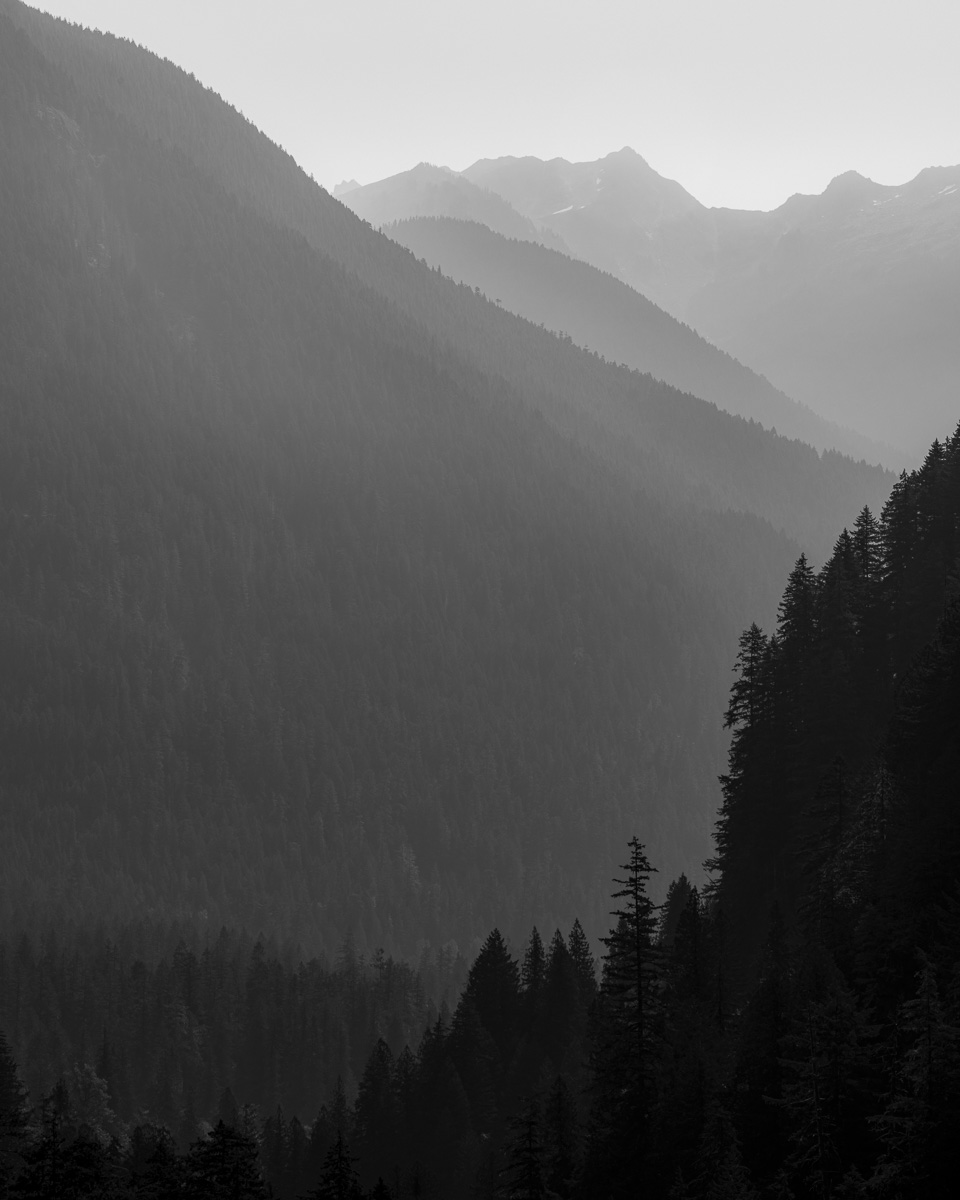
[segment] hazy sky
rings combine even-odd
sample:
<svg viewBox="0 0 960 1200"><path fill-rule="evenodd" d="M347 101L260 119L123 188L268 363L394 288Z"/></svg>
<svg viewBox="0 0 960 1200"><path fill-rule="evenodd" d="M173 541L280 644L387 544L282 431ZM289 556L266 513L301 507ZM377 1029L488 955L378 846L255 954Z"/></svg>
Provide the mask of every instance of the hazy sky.
<svg viewBox="0 0 960 1200"><path fill-rule="evenodd" d="M135 40L186 68L242 111L327 187L352 176L365 184L425 160L462 169L478 158L510 154L588 160L630 144L660 173L678 180L705 204L771 208L795 191L821 191L833 176L851 167L882 183L901 183L925 166L960 163L960 0L523 0L168 0L40 0L37 7Z"/></svg>

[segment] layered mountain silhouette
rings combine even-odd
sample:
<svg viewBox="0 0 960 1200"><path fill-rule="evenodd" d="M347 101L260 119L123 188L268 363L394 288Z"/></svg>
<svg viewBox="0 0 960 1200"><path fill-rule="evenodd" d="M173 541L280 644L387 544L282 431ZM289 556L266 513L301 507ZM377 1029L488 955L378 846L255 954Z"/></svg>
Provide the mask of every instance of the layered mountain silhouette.
<svg viewBox="0 0 960 1200"><path fill-rule="evenodd" d="M619 278L823 417L916 455L954 418L960 352L955 332L960 322L960 167L930 168L900 187L881 186L853 172L837 177L820 196L795 195L771 213L705 208L678 184L659 175L635 152L628 148L591 163L511 157L478 161L462 173L464 179L497 193L540 229L560 236L570 253ZM394 218L440 213L397 211ZM380 220L389 214L381 196Z"/></svg>
<svg viewBox="0 0 960 1200"><path fill-rule="evenodd" d="M440 217L419 217L384 226L386 233L446 275L476 287L509 310L557 332L611 360L641 370L710 402L727 412L742 416L822 449L833 448L870 461L896 461L900 457L891 448L824 420L809 408L794 401L757 375L609 273L528 240L506 239L480 223Z"/></svg>
<svg viewBox="0 0 960 1200"><path fill-rule="evenodd" d="M707 854L725 738L719 725L737 633L753 616L772 616L787 570L802 546L825 558L837 528L886 497L890 474L777 436L687 393L600 359L439 274L336 202L232 108L185 73L136 46L0 1L0 262L0 651L1 919L28 928L59 912L65 920L170 917L267 929L331 951L344 939L406 951L454 937L467 946L498 921L508 933L577 915L597 929L606 927L605 877L625 838L639 827L669 878Z"/></svg>
<svg viewBox="0 0 960 1200"><path fill-rule="evenodd" d="M495 192L472 183L463 176L448 169L422 163L411 170L364 187L345 185L334 191L355 213L375 226L410 217L429 215L448 216L477 222L508 238L541 243L561 250L566 248L561 238L551 230L539 227Z"/></svg>

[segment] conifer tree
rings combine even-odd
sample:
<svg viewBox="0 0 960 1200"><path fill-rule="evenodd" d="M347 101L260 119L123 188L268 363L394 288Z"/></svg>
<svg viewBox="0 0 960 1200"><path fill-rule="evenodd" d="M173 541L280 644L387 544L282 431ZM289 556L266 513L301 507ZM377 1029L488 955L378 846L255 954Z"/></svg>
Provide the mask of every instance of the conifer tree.
<svg viewBox="0 0 960 1200"><path fill-rule="evenodd" d="M543 1200L546 1194L545 1179L545 1158L540 1103L533 1097L526 1100L517 1116L511 1124L511 1132L506 1149L506 1166L499 1194L506 1200Z"/></svg>
<svg viewBox="0 0 960 1200"><path fill-rule="evenodd" d="M691 886L685 874L681 873L680 877L670 882L662 909L661 914L657 940L661 946L668 947L672 945L679 920L687 904L691 890Z"/></svg>
<svg viewBox="0 0 960 1200"><path fill-rule="evenodd" d="M561 932L556 930L552 939L547 963L543 1002L538 1029L544 1048L558 1070L567 1058L574 1060L580 1048L580 1043L585 1027L586 1012L573 960Z"/></svg>
<svg viewBox="0 0 960 1200"><path fill-rule="evenodd" d="M493 929L469 971L464 995L474 1006L481 1025L492 1038L499 1051L504 1065L508 1062L517 1036L520 1005L519 971L516 960L512 958L498 929Z"/></svg>
<svg viewBox="0 0 960 1200"><path fill-rule="evenodd" d="M541 1010L546 979L547 960L541 937L534 925L529 942L524 952L520 970L520 983L522 998L523 1029L526 1033L533 1027Z"/></svg>
<svg viewBox="0 0 960 1200"><path fill-rule="evenodd" d="M603 942L606 948L600 991L593 1021L594 1098L589 1153L591 1187L609 1187L614 1196L626 1195L630 1181L649 1166L651 1118L656 1095L661 1012L659 983L662 975L662 953L656 945L656 908L646 891L652 868L637 837L629 841L630 859L623 865L624 877L615 879L620 888L613 894L619 905L612 914L617 923Z"/></svg>
<svg viewBox="0 0 960 1200"><path fill-rule="evenodd" d="M191 1148L185 1164L185 1196L192 1200L263 1200L267 1193L260 1173L257 1143L238 1129L230 1129L219 1121L217 1126Z"/></svg>
<svg viewBox="0 0 960 1200"><path fill-rule="evenodd" d="M309 1195L309 1200L359 1200L362 1194L358 1176L355 1167L355 1161L341 1131L327 1151L317 1186Z"/></svg>
<svg viewBox="0 0 960 1200"><path fill-rule="evenodd" d="M597 993L597 966L587 938L578 919L574 919L568 939L568 947L583 1005L585 1010L589 1008Z"/></svg>

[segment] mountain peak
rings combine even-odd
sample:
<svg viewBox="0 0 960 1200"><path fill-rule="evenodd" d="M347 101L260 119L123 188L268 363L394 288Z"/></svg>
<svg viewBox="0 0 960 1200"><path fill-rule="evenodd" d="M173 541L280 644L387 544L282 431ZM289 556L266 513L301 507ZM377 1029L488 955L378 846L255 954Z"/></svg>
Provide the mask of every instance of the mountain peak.
<svg viewBox="0 0 960 1200"><path fill-rule="evenodd" d="M834 177L824 191L823 195L858 195L877 186L873 181L854 170L849 170Z"/></svg>
<svg viewBox="0 0 960 1200"><path fill-rule="evenodd" d="M651 169L648 163L639 153L629 146L624 146L620 150L611 152L605 156L605 158L599 161L607 162L615 162L643 168L649 171Z"/></svg>

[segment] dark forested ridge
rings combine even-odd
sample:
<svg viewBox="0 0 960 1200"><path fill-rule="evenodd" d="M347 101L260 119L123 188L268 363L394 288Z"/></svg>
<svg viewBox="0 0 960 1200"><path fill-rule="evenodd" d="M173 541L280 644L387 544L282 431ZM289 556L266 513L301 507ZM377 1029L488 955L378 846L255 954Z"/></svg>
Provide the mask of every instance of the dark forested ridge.
<svg viewBox="0 0 960 1200"><path fill-rule="evenodd" d="M6 0L0 12L3 308L0 368L3 675L0 679L2 918L39 929L53 912L123 921L140 915L242 925L332 951L349 931L361 948L413 953L423 939L474 946L506 903L512 936L535 921L601 920L603 867L639 819L663 870L673 873L705 856L724 739L717 719L728 675L725 648L757 604L772 613L779 579L799 548L775 524L813 544L888 484L881 471L777 438L695 399L581 352L432 272L338 206L224 104L173 67L125 44L48 20Z"/></svg>

